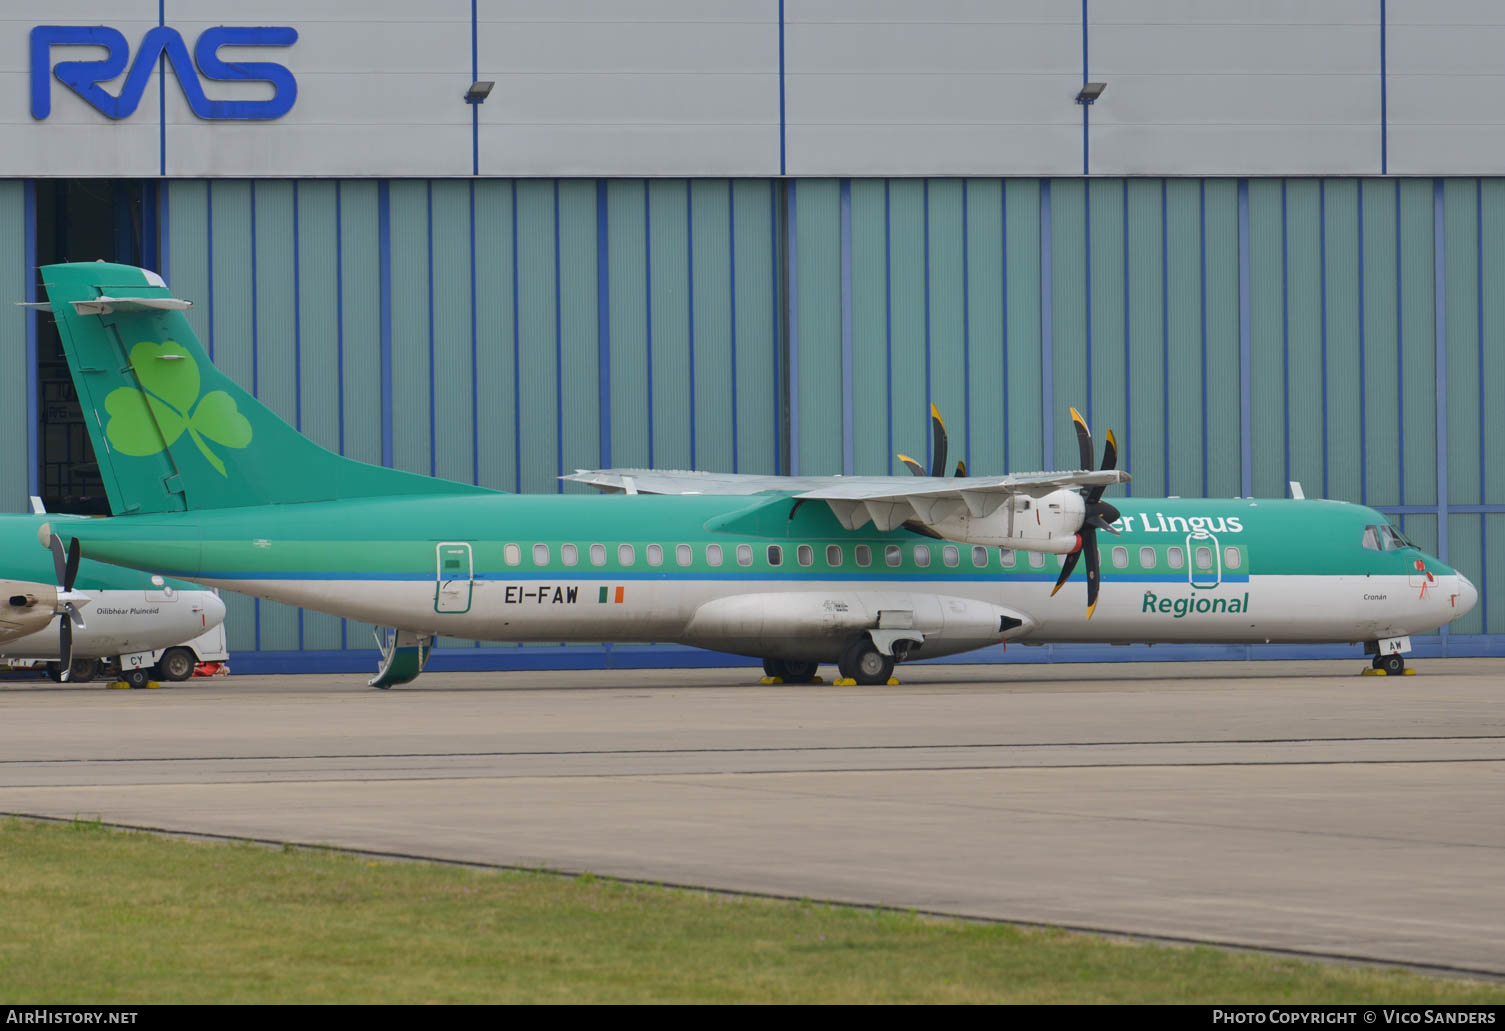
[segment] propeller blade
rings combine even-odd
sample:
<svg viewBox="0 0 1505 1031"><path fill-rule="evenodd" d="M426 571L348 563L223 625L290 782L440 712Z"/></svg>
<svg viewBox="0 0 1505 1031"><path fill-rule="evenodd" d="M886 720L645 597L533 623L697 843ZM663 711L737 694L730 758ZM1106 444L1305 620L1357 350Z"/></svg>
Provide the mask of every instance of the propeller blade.
<svg viewBox="0 0 1505 1031"><path fill-rule="evenodd" d="M1122 533L1112 525L1122 519L1122 514L1115 506L1101 500L1106 484L1089 487L1082 495L1085 508L1078 549L1069 555L1052 595L1064 585L1075 566L1078 555L1084 555L1087 580L1087 618L1092 619L1099 596L1101 567L1097 535L1098 529L1117 535ZM1093 469L1093 448L1091 434L1085 420L1074 407L1070 412L1076 431L1082 469ZM1107 431L1101 469L1114 470L1119 456L1116 438L1111 429Z"/></svg>
<svg viewBox="0 0 1505 1031"><path fill-rule="evenodd" d="M1116 536L1120 536L1121 532L1112 525L1122 518L1121 513L1109 503L1098 501L1087 503L1085 524L1104 530Z"/></svg>
<svg viewBox="0 0 1505 1031"><path fill-rule="evenodd" d="M1116 468L1117 456L1116 438L1110 428L1106 434L1103 462L1101 468L1107 470ZM1089 488L1084 495L1089 507L1100 499L1106 488L1105 484Z"/></svg>
<svg viewBox="0 0 1505 1031"><path fill-rule="evenodd" d="M54 563L56 584L62 589L66 589L65 585L67 565L64 549L60 539L54 532L49 539L49 547L51 551Z"/></svg>
<svg viewBox="0 0 1505 1031"><path fill-rule="evenodd" d="M1066 558L1057 581L1051 593L1052 598L1064 585L1073 571L1081 553L1080 547L1075 551L1069 553Z"/></svg>
<svg viewBox="0 0 1505 1031"><path fill-rule="evenodd" d="M71 670L72 652L72 626L69 614L65 611L60 617L60 642L59 657L62 681L67 681Z"/></svg>
<svg viewBox="0 0 1505 1031"><path fill-rule="evenodd" d="M948 439L943 420L936 405L932 403L930 407L933 433L933 451L931 471L931 475L937 477L943 477L945 473Z"/></svg>
<svg viewBox="0 0 1505 1031"><path fill-rule="evenodd" d="M1075 426L1079 446L1080 462L1079 469L1090 470L1093 466L1093 447L1091 433L1084 419L1076 409L1072 406L1070 413Z"/></svg>
<svg viewBox="0 0 1505 1031"><path fill-rule="evenodd" d="M1100 570L1100 558L1095 533L1089 533L1083 536L1083 550L1086 554L1087 586L1087 618L1091 620L1098 599Z"/></svg>
<svg viewBox="0 0 1505 1031"><path fill-rule="evenodd" d="M86 623L78 609L72 602L67 602L65 606L66 611L72 622L80 629L87 629Z"/></svg>
<svg viewBox="0 0 1505 1031"><path fill-rule="evenodd" d="M967 467L964 460L959 460L956 467L954 474L956 478L966 478L967 474Z"/></svg>
<svg viewBox="0 0 1505 1031"><path fill-rule="evenodd" d="M1103 530L1117 536L1122 534L1100 515L1096 514L1092 514L1084 521L1084 525Z"/></svg>
<svg viewBox="0 0 1505 1031"><path fill-rule="evenodd" d="M915 476L922 477L927 475L923 466L915 460L903 454L898 454L897 457L909 470Z"/></svg>
<svg viewBox="0 0 1505 1031"><path fill-rule="evenodd" d="M81 558L81 542L75 536L70 543L68 551L67 562L65 571L66 577L62 584L66 591L72 591L76 578Z"/></svg>

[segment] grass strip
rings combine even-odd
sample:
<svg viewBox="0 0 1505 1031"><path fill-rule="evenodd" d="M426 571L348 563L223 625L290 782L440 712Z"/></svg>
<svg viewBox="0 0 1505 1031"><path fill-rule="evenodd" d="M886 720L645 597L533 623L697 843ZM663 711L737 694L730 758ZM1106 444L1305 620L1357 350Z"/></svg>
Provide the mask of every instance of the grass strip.
<svg viewBox="0 0 1505 1031"><path fill-rule="evenodd" d="M0 832L0 1003L698 1003L819 1002L844 1003L1505 1003L1505 985L1428 977L1398 970L1313 962L1213 948L1146 945L1071 933L622 883L605 878L476 870L433 863L384 861L335 852L193 841L106 828L95 822L53 823L5 818Z"/></svg>

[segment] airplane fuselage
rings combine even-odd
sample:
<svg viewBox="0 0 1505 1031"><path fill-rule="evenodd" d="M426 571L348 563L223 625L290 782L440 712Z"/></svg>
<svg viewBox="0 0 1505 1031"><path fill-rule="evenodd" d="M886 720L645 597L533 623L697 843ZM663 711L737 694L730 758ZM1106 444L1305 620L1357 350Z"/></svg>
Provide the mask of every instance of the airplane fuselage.
<svg viewBox="0 0 1505 1031"><path fill-rule="evenodd" d="M765 657L831 661L855 634L882 625L910 625L924 634L916 659L965 651L1007 640L1129 642L1367 641L1430 631L1469 611L1478 594L1465 577L1421 550L1368 534L1387 520L1369 508L1330 501L1118 499L1120 536L1102 535L1102 593L1093 618L1086 618L1082 573L1052 597L1062 557L937 540L908 531L844 530L824 504L798 505L789 497L532 496L475 495L353 500L143 516L97 522L79 529L90 557L416 633L512 641L662 641Z"/></svg>

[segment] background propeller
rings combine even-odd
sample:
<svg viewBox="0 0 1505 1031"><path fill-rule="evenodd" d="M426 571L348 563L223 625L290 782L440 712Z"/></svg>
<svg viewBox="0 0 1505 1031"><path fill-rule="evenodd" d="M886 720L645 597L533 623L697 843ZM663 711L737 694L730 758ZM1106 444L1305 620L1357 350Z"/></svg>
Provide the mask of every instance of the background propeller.
<svg viewBox="0 0 1505 1031"><path fill-rule="evenodd" d="M72 662L72 633L74 622L81 628L87 627L76 606L91 599L73 590L81 558L81 546L77 537L72 540L65 554L61 539L55 534L51 534L49 545L53 558L58 587L57 610L60 617L59 631L60 635L59 663L62 679L67 681Z"/></svg>
<svg viewBox="0 0 1505 1031"><path fill-rule="evenodd" d="M1087 616L1091 619L1097 602L1100 584L1100 556L1096 535L1099 529L1118 535L1112 524L1121 518L1121 513L1109 503L1101 500L1105 486L1097 485L1088 488L1083 494L1085 513L1082 527L1079 533L1080 547L1067 555L1052 594L1057 593L1070 577L1080 556L1085 555L1087 578ZM1082 470L1092 470L1094 458L1091 433L1084 419L1075 408L1070 408L1071 415L1076 429ZM1117 454L1116 440L1110 428L1107 432L1101 468L1107 470L1116 468Z"/></svg>
<svg viewBox="0 0 1505 1031"><path fill-rule="evenodd" d="M948 437L943 420L936 405L932 402L930 409L933 439L932 464L928 474L919 462L903 454L896 455L914 476L944 477L948 448ZM954 472L955 477L964 477L968 474L965 461L959 459Z"/></svg>

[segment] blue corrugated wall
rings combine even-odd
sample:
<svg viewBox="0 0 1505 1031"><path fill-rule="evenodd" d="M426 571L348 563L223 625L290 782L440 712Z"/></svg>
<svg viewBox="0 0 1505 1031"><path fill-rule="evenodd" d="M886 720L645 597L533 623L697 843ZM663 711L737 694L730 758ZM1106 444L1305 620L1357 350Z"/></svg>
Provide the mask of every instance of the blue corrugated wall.
<svg viewBox="0 0 1505 1031"><path fill-rule="evenodd" d="M605 464L793 472L894 472L896 450L929 458L928 402L946 413L954 454L980 473L1076 464L1066 406L1080 407L1096 430L1114 428L1138 495L1284 495L1286 483L1393 512L1409 534L1483 583L1483 604L1423 652L1505 653L1505 562L1505 425L1494 396L1505 381L1505 179L1363 179L497 180L169 181L160 204L164 272L176 292L197 302L190 316L218 364L320 443L362 459L517 491L559 491L558 473ZM234 598L229 625L242 668L326 668L369 663L369 629L330 617ZM684 650L485 646L460 641L436 661L485 665L684 662ZM30 184L0 181L1 236L0 279L25 296ZM0 457L0 488L9 511L22 508L29 473L24 452ZM12 376L2 412L14 440L27 439L26 395ZM26 362L27 320L14 312L0 317L7 360ZM1247 649L1190 649L1185 654L1248 654ZM1059 647L1056 657L1098 653Z"/></svg>

